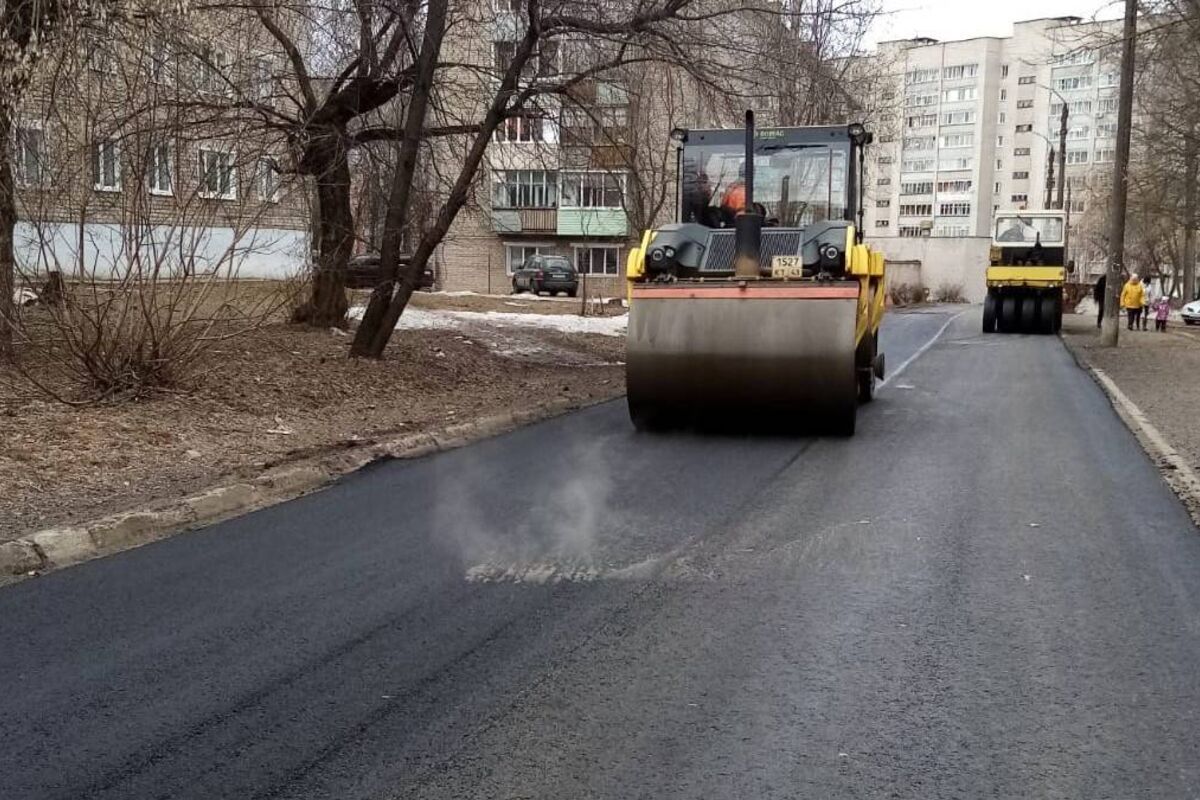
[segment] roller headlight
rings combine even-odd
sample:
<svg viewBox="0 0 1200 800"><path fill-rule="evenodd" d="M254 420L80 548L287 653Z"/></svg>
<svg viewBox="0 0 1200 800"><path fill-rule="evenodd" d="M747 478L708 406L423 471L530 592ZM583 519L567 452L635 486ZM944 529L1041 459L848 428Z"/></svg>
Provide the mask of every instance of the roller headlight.
<svg viewBox="0 0 1200 800"><path fill-rule="evenodd" d="M837 263L840 253L836 245L830 244L825 244L820 249L820 253L824 262L832 264Z"/></svg>
<svg viewBox="0 0 1200 800"><path fill-rule="evenodd" d="M665 260L666 254L663 247L655 247L650 252L650 259L657 264L661 264Z"/></svg>
<svg viewBox="0 0 1200 800"><path fill-rule="evenodd" d="M676 256L676 251L674 247L668 245L663 248L664 253L666 258L672 259Z"/></svg>

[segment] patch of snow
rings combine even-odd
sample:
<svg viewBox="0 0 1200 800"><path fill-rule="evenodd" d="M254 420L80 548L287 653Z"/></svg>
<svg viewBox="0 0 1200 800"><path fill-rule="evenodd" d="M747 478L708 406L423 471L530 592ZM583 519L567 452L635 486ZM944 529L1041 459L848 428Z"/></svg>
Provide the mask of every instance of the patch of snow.
<svg viewBox="0 0 1200 800"><path fill-rule="evenodd" d="M408 307L396 325L396 330L433 329L457 329L474 325L482 325L499 328L514 327L546 329L569 333L578 333L613 336L624 336L627 325L627 315L604 317L584 317L562 314L534 314L499 312L481 312L421 309ZM364 309L356 306L349 313L352 319L360 319Z"/></svg>

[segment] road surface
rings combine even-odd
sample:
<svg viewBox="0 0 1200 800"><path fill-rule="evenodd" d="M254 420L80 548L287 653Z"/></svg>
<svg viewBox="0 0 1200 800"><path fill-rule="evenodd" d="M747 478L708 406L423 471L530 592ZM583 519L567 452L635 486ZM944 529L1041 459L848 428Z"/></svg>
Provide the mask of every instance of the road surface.
<svg viewBox="0 0 1200 800"><path fill-rule="evenodd" d="M977 308L956 321L862 412L854 439L637 437L618 401L435 457L374 467L320 493L211 528L0 590L0 798L7 800L185 798L544 798L557 800L655 798L1180 798L1200 795L1200 535L1098 390L1053 337L980 335ZM893 367L911 357L950 317L935 311L890 316L884 342Z"/></svg>

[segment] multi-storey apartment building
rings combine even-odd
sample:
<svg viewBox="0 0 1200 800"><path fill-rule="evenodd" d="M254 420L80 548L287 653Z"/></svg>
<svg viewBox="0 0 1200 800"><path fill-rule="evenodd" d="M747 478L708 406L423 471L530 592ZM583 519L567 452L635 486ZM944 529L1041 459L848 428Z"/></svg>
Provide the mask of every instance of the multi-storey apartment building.
<svg viewBox="0 0 1200 800"><path fill-rule="evenodd" d="M1108 55L1107 43L1119 30L1119 23L1087 22L1070 17L1017 22L1010 38L986 37L949 42L920 39L884 42L879 49L882 62L890 64L896 86L894 106L879 121L866 222L869 232L884 242L890 238L932 237L936 238L989 237L992 213L999 209L1042 208L1055 202L1060 181L1057 153L1063 104L1068 105L1066 176L1072 191L1072 211L1082 214L1089 199L1080 190L1096 173L1110 171L1114 148L1119 68ZM1092 253L1076 253L1082 276L1090 269L1100 269L1102 256Z"/></svg>
<svg viewBox="0 0 1200 800"><path fill-rule="evenodd" d="M189 17L189 25L156 26L152 21L130 20L104 30L85 30L56 48L53 58L41 64L14 121L13 148L18 213L15 252L20 270L26 274L57 270L73 275L121 278L138 269L162 278L185 272L217 271L237 277L283 277L300 271L308 261L311 214L303 181L286 177L285 145L260 132L229 125L212 110L239 97L253 97L263 103L284 102L287 96L277 77L277 55L252 14L222 15L198 13Z"/></svg>

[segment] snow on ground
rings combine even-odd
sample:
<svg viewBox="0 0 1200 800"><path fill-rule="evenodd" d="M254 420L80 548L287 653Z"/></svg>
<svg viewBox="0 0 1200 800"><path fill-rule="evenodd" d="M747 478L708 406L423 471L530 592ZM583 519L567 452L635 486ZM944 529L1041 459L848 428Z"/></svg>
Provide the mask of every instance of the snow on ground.
<svg viewBox="0 0 1200 800"><path fill-rule="evenodd" d="M481 325L496 328L512 327L549 329L567 333L578 333L613 336L624 336L626 331L627 315L600 317L586 317L562 314L537 314L494 312L479 312L415 308L410 306L404 312L396 326L396 330L429 329L459 329ZM355 307L349 312L350 318L359 319L363 313L363 307Z"/></svg>
<svg viewBox="0 0 1200 800"><path fill-rule="evenodd" d="M536 295L529 293L513 294L509 293L499 294L492 294L470 291L438 291L429 293L431 296L456 297L481 297L506 300L518 299L531 301L580 303L580 299L565 296L553 295ZM605 303L618 298L611 298L607 296L589 295L589 301L596 300Z"/></svg>

